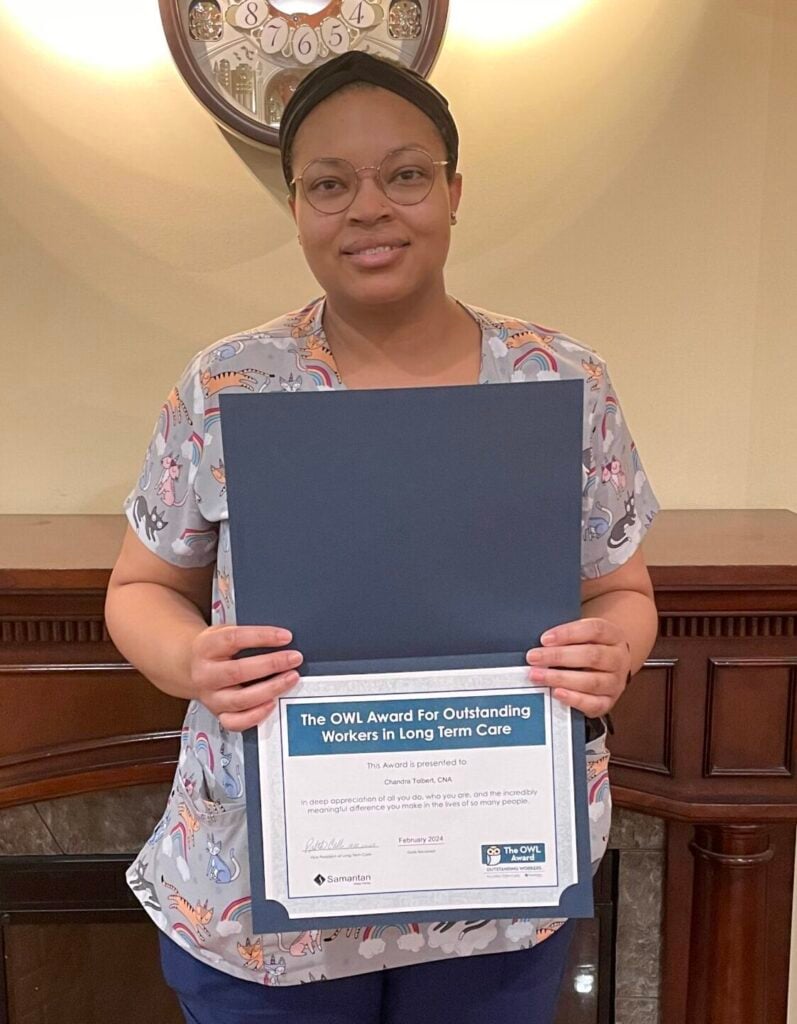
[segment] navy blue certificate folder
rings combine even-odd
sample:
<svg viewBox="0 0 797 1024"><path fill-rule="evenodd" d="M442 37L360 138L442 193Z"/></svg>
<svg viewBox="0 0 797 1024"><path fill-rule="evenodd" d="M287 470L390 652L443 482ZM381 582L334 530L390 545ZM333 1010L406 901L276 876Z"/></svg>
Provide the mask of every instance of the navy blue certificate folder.
<svg viewBox="0 0 797 1024"><path fill-rule="evenodd" d="M287 627L305 658L302 672L314 675L519 666L545 629L580 616L580 573L583 382L577 380L432 388L220 395L237 623ZM256 729L244 736L253 923L257 932L294 931L301 928L440 920L441 912L309 920L293 918L265 893ZM573 752L578 838L578 884L567 889L556 907L490 910L493 917L591 916L592 904L583 720L573 713Z"/></svg>

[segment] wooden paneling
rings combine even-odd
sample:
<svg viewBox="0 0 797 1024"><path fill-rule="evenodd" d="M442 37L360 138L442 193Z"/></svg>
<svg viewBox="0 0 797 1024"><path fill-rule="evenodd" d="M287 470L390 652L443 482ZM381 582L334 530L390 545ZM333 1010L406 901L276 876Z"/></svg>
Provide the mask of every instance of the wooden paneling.
<svg viewBox="0 0 797 1024"><path fill-rule="evenodd" d="M633 698L620 703L613 715L614 733L610 740L614 770L621 766L668 776L672 776L672 705L674 678L678 661L674 659L651 659L630 683Z"/></svg>
<svg viewBox="0 0 797 1024"><path fill-rule="evenodd" d="M611 775L615 804L668 819L662 1024L784 1024L797 796L794 743L797 691L797 515L781 510L747 511L662 512L645 544L660 615L660 636L650 660L616 708ZM170 777L177 754L182 706L149 686L121 661L103 626L104 589L126 525L120 516L24 517L0 518L0 721L20 723L15 730L0 730L0 804ZM722 965L722 978L708 977Z"/></svg>
<svg viewBox="0 0 797 1024"><path fill-rule="evenodd" d="M784 776L793 777L795 729L795 689L797 685L797 659L779 659L710 659L707 695L704 776L771 777Z"/></svg>
<svg viewBox="0 0 797 1024"><path fill-rule="evenodd" d="M14 729L0 729L0 807L117 785L166 780L171 776L179 748L179 730L185 704L156 689L128 665L108 662L81 664L0 664L0 721L14 723Z"/></svg>

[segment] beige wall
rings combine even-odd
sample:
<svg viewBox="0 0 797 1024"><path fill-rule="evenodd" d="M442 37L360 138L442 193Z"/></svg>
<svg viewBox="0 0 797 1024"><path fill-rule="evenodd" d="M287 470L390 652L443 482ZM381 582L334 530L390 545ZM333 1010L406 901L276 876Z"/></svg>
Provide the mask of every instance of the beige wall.
<svg viewBox="0 0 797 1024"><path fill-rule="evenodd" d="M472 303L552 324L592 345L608 358L625 410L661 501L667 507L797 507L797 430L793 396L797 385L797 191L797 5L791 0L596 0L538 37L482 50L466 38L466 0L450 0L457 15L432 80L448 94L461 129L465 195L449 266L449 290ZM316 290L296 245L275 157L229 139L193 100L165 54L147 71L113 74L63 60L20 30L4 0L0 0L0 203L4 433L0 512L114 512L135 475L161 400L189 355L227 333L253 325L306 301Z"/></svg>

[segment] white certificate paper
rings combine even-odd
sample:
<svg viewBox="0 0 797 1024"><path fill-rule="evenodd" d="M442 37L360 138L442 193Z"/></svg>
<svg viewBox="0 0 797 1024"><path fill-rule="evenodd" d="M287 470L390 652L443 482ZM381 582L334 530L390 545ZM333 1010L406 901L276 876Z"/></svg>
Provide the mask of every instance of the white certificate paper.
<svg viewBox="0 0 797 1024"><path fill-rule="evenodd" d="M331 918L367 914L535 907L557 905L563 892L579 880L570 709L551 698L549 689L530 685L525 667L403 673L304 677L259 729L258 748L266 893L284 907L290 919Z"/></svg>

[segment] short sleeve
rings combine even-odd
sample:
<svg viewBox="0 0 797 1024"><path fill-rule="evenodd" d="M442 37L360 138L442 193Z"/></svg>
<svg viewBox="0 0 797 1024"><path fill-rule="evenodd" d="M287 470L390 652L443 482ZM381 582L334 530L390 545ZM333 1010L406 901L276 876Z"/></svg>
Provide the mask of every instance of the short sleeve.
<svg viewBox="0 0 797 1024"><path fill-rule="evenodd" d="M589 359L589 378L585 383L585 436L583 457L582 547L582 578L593 578L610 573L629 560L639 546L660 509L628 427L605 364Z"/></svg>
<svg viewBox="0 0 797 1024"><path fill-rule="evenodd" d="M140 540L157 556L174 565L188 568L204 566L214 561L218 535L217 523L209 522L203 515L195 486L197 475L201 468L204 445L204 397L199 376L199 355L188 366L161 408L138 481L123 504L128 521Z"/></svg>

